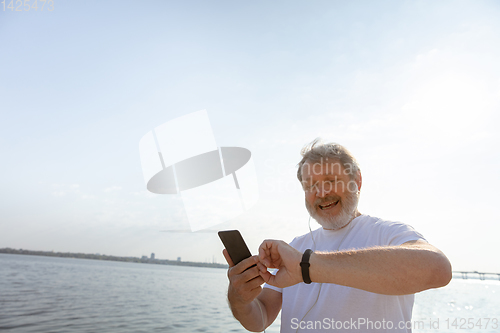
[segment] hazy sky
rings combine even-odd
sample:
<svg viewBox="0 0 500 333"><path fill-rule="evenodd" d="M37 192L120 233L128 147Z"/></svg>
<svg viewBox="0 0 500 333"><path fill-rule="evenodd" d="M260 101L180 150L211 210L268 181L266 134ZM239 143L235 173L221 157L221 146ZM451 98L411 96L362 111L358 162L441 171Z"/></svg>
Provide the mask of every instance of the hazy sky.
<svg viewBox="0 0 500 333"><path fill-rule="evenodd" d="M177 233L160 231L185 228L188 224L179 199L172 195L157 195L146 192L139 156L139 141L149 130L179 116L206 108L218 146L243 146L252 152L259 184L260 200L249 212L214 229L239 228L254 254L263 238L276 238L288 241L308 231L303 194L295 175L301 147L319 135L345 145L360 161L363 178L360 203L361 213L410 224L450 258L455 269L500 272L499 251L500 218L494 210L499 197L500 95L500 3L496 1L59 1L54 0L54 10L16 12L0 7L0 247L138 256L156 253L157 258L223 262L222 246L215 232Z"/></svg>

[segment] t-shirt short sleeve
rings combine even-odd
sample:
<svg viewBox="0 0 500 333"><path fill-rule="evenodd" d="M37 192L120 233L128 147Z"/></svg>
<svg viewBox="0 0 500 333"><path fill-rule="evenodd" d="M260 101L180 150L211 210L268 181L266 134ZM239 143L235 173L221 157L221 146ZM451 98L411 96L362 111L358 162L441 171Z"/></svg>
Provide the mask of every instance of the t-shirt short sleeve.
<svg viewBox="0 0 500 333"><path fill-rule="evenodd" d="M266 288L274 290L278 292L282 293L283 289L281 288L280 288L267 284L268 283L264 284L263 288Z"/></svg>
<svg viewBox="0 0 500 333"><path fill-rule="evenodd" d="M386 241L388 245L397 246L409 241L420 240L427 242L423 235L418 232L411 226L403 223L397 222L393 222L388 225L389 230Z"/></svg>

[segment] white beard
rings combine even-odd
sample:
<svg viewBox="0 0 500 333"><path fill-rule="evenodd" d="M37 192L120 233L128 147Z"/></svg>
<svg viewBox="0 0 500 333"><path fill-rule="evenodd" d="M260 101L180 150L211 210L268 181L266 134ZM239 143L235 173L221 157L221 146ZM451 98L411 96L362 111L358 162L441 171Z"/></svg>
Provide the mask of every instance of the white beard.
<svg viewBox="0 0 500 333"><path fill-rule="evenodd" d="M323 217L318 214L315 208L316 207L323 202L335 201L341 198L337 196L328 196L323 199L319 199L314 203L314 207L312 206L306 201L306 207L309 213L324 229L328 229L337 230L342 228L346 226L355 216L357 210L357 206L359 201L359 191L355 192L348 191L344 199L337 203L342 205L341 209L339 213L335 215Z"/></svg>

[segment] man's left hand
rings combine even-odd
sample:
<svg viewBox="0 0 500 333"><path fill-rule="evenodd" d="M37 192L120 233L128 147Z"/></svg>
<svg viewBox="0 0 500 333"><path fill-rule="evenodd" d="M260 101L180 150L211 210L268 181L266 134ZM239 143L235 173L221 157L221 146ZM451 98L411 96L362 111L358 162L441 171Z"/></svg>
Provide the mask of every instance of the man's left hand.
<svg viewBox="0 0 500 333"><path fill-rule="evenodd" d="M302 254L298 251L283 241L275 240L266 240L259 246L259 258L258 267L260 271L260 275L266 283L275 286L279 288L283 288L294 285L303 281L300 265ZM280 270L274 275L267 271L267 268L276 268Z"/></svg>

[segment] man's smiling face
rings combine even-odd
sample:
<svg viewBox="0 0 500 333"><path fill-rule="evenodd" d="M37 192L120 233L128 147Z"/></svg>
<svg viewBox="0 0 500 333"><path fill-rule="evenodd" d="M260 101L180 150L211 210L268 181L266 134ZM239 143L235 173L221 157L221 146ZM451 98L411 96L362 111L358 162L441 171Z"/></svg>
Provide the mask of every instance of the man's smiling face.
<svg viewBox="0 0 500 333"><path fill-rule="evenodd" d="M312 217L326 229L340 229L349 223L357 215L357 207L359 196L359 189L361 186L361 175L353 180L341 163L337 161L312 162L308 160L302 165L302 185L305 192L305 199L306 207Z"/></svg>

